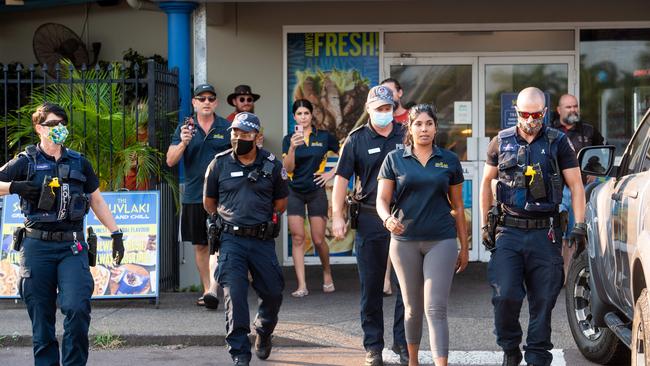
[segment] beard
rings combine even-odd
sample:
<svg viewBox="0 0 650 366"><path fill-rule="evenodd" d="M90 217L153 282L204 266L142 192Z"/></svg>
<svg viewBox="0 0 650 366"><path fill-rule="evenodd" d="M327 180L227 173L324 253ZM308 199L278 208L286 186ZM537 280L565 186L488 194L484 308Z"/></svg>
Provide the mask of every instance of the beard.
<svg viewBox="0 0 650 366"><path fill-rule="evenodd" d="M563 122L569 125L573 125L574 124L580 120L580 115L577 113L570 113L568 116L563 119Z"/></svg>

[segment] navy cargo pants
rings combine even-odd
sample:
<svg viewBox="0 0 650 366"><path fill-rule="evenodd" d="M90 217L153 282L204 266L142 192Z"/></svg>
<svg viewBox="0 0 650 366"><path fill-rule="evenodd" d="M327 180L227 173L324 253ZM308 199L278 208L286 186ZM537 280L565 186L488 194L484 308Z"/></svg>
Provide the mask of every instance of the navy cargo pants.
<svg viewBox="0 0 650 366"><path fill-rule="evenodd" d="M218 267L215 277L224 290L226 314L226 340L231 357L240 356L251 358L251 346L248 336L250 332L250 322L248 302L248 289L249 285L248 272L252 274L252 285L260 299L258 311L254 324L257 333L266 336L272 334L277 323L279 310L282 302L282 292L284 288L284 278L275 253L275 241L238 236L224 233L221 236L221 244L219 252Z"/></svg>
<svg viewBox="0 0 650 366"><path fill-rule="evenodd" d="M563 259L561 255L561 234L559 228L555 232L556 244L547 238L549 229L532 229L528 230L509 227L497 227L496 249L492 254L488 266L488 278L493 291L492 301L494 308L497 343L505 352L518 349L522 339L522 330L519 319L523 298L527 295L530 317L525 349L525 359L528 364L545 366L551 364L552 356L549 351L554 347L551 341L551 315L563 283Z"/></svg>
<svg viewBox="0 0 650 366"><path fill-rule="evenodd" d="M25 302L32 323L34 362L36 366L46 366L59 365L60 358L58 344L55 334L55 323L57 295L62 312L65 316L61 354L62 365L86 365L89 347L88 334L91 310L90 301L94 287L94 282L89 269L87 247L84 242L84 249L75 256L71 250L72 241L44 241L26 237L23 243L21 269L20 293Z"/></svg>
<svg viewBox="0 0 650 366"><path fill-rule="evenodd" d="M383 286L389 250L390 234L383 226L382 222L378 215L361 212L358 219L359 221L355 239L355 249L360 280L361 296L360 307L361 323L364 334L363 343L366 351L375 350L382 350L384 346ZM394 315L393 334L394 344L406 347L404 324L404 306L400 288L396 276L392 276L392 281L397 285L396 302Z"/></svg>

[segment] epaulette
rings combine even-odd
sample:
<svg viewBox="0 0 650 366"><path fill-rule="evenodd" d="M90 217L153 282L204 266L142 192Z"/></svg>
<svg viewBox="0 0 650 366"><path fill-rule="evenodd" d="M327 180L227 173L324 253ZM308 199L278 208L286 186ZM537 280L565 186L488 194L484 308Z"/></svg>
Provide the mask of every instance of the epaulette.
<svg viewBox="0 0 650 366"><path fill-rule="evenodd" d="M231 153L233 149L231 148L226 150L225 150L216 154L215 157L215 159L217 159L221 157L225 156Z"/></svg>
<svg viewBox="0 0 650 366"><path fill-rule="evenodd" d="M71 149L66 149L67 154L72 157L75 158L79 158L83 155L81 153Z"/></svg>
<svg viewBox="0 0 650 366"><path fill-rule="evenodd" d="M260 148L259 152L262 156L264 158L272 162L276 160L276 156L272 153L269 151L262 148Z"/></svg>
<svg viewBox="0 0 650 366"><path fill-rule="evenodd" d="M513 126L500 131L499 130L498 137L501 139L514 136L516 133L516 126Z"/></svg>
<svg viewBox="0 0 650 366"><path fill-rule="evenodd" d="M365 127L366 127L366 124L364 124L360 126L356 128L355 128L349 132L348 136L350 136L354 134L355 133L356 133Z"/></svg>
<svg viewBox="0 0 650 366"><path fill-rule="evenodd" d="M29 145L27 146L26 146L25 150L19 153L18 156L24 156L32 159L35 160L37 155L37 149L35 145Z"/></svg>

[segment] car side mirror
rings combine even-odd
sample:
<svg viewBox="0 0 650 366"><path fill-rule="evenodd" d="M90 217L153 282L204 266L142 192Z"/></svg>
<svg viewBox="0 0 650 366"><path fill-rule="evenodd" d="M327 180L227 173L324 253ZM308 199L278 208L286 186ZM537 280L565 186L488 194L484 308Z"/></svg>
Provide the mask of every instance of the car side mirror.
<svg viewBox="0 0 650 366"><path fill-rule="evenodd" d="M604 145L602 146L591 146L582 148L578 154L578 159L580 168L583 174L594 176L607 176L611 173L614 162L615 146L611 145Z"/></svg>

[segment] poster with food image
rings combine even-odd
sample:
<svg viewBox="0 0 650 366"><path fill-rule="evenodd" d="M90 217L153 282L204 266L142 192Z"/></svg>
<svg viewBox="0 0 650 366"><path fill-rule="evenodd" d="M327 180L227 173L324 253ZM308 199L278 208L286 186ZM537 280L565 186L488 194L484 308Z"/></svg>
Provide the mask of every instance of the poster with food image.
<svg viewBox="0 0 650 366"><path fill-rule="evenodd" d="M138 192L103 192L102 194L124 235L125 255L120 266L114 266L112 262L112 240L108 231L98 220L91 209L84 222L84 233L90 225L97 236L97 265L90 268L94 283L93 298L113 298L158 297L157 283L159 268L158 254L159 242L158 232L159 224L159 193L154 191L142 191ZM24 218L20 210L19 199L16 195L4 196L2 215L2 245L0 249L0 298L19 298L17 285L20 272L20 253L13 251L11 247L12 236L15 228L23 226Z"/></svg>
<svg viewBox="0 0 650 366"><path fill-rule="evenodd" d="M363 117L368 90L379 82L379 46L380 38L378 32L319 32L315 33L286 33L287 65L286 75L287 81L287 106L286 131L293 131L296 123L290 109L296 99L308 99L314 107L313 116L313 123L316 128L326 130L333 134L341 145L351 130L367 122ZM332 180L325 187L330 204L328 211L330 218L327 223L325 238L330 248L330 255L334 257L353 257L354 231L349 229L347 237L340 241L334 240L331 229L331 202ZM305 255L310 256L318 256L311 242L309 223L305 222ZM326 171L336 166L337 156L328 156ZM289 234L287 253L291 256L291 238ZM311 262L307 257L306 262Z"/></svg>

